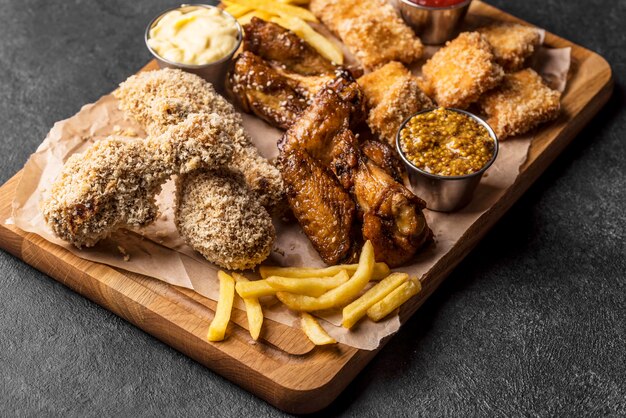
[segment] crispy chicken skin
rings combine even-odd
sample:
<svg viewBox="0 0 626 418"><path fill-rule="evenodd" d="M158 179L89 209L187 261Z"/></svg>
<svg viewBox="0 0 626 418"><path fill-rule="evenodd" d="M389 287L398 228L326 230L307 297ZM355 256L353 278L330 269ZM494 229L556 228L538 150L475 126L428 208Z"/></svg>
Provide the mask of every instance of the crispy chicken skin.
<svg viewBox="0 0 626 418"><path fill-rule="evenodd" d="M114 93L120 102L121 109L138 121L148 133L157 134L162 132L170 126L181 122L191 113L216 113L228 121L227 126L233 145L233 158L230 168L243 174L249 189L256 194L263 206L271 212L281 209L283 200L283 186L279 171L256 150L244 129L241 117L230 103L216 93L211 84L195 75L177 70L165 69L156 71L144 72L131 77L123 83Z"/></svg>
<svg viewBox="0 0 626 418"><path fill-rule="evenodd" d="M188 172L201 167L216 168L227 164L232 155L232 145L225 125L216 114L192 114L183 123L173 126L160 135L141 140L115 137L96 142L85 153L72 155L65 164L59 176L53 184L49 196L42 204L42 211L45 219L56 235L79 248L92 246L118 229L143 226L152 222L158 214L154 198L165 182L174 174Z"/></svg>
<svg viewBox="0 0 626 418"><path fill-rule="evenodd" d="M500 22L485 26L477 29L477 32L481 33L493 48L493 52L497 62L508 72L520 69L541 43L541 38L539 29L532 27L515 23Z"/></svg>
<svg viewBox="0 0 626 418"><path fill-rule="evenodd" d="M353 233L355 214L355 205L352 199L329 170L311 157L304 149L294 149L281 155L281 171L285 180L287 198L292 211L297 220L324 262L330 265L351 261L355 258L355 242L353 238Z"/></svg>
<svg viewBox="0 0 626 418"><path fill-rule="evenodd" d="M286 133L279 145L282 175L288 185L305 181L299 177L310 176L302 165L316 166L320 177L315 181L335 185L331 193L326 195L319 191L316 202L297 195L289 197L290 206L294 212L303 209L323 213L331 210L326 207L335 203L336 196L341 196L341 202L349 195L356 201L358 218L362 220L362 237L372 241L377 259L394 266L407 262L432 235L421 210L425 207L423 202L365 155L360 149L358 140L351 130L352 105L344 101L338 93L331 89L324 89L317 94L312 104ZM343 229L340 237L335 237L335 229L320 229L311 219L296 215L304 231L314 244L325 262L331 263L323 254L329 250L315 243L323 242L326 246L330 242L336 245L352 235ZM299 169L284 169L294 166ZM345 192L339 195L339 188ZM325 224L334 220L329 218ZM342 248L351 247L346 244Z"/></svg>
<svg viewBox="0 0 626 418"><path fill-rule="evenodd" d="M560 113L560 93L548 87L534 70L530 68L506 75L501 85L483 96L478 104L483 113L487 115L487 121L501 140L511 136L525 133L541 123L555 119Z"/></svg>
<svg viewBox="0 0 626 418"><path fill-rule="evenodd" d="M274 240L267 237L275 237L274 226L265 209L248 189L244 178L236 172L224 170L211 171L197 170L178 177L177 198L175 221L178 229L189 245L209 260L213 260L222 267L233 270L243 270L252 268L266 259L271 252Z"/></svg>
<svg viewBox="0 0 626 418"><path fill-rule="evenodd" d="M244 26L243 50L251 52L265 60L278 63L284 70L307 76L313 75L332 74L337 67L322 56L306 42L294 33L277 24L253 17L251 21Z"/></svg>
<svg viewBox="0 0 626 418"><path fill-rule="evenodd" d="M362 152L367 159L371 161L382 169L396 181L403 184L403 179L406 175L406 171L403 162L399 159L396 151L391 147L385 143L374 140L367 140L360 143L360 147Z"/></svg>
<svg viewBox="0 0 626 418"><path fill-rule="evenodd" d="M366 69L373 69L390 61L398 61L408 64L414 62L422 56L423 46L419 39L414 33L403 21L393 7L384 0L311 0L310 9L321 21L337 35L363 65Z"/></svg>
<svg viewBox="0 0 626 418"><path fill-rule="evenodd" d="M418 111L434 107L433 103L422 91L418 85L418 81L402 63L393 61L376 70L361 77L357 80L364 93L369 110L367 123L371 130L391 146L395 148L396 134L400 126L405 119Z"/></svg>
<svg viewBox="0 0 626 418"><path fill-rule="evenodd" d="M435 100L439 106L465 109L474 102L484 93L498 85L504 75L504 71L495 61L491 46L482 35L476 32L463 32L455 39L446 43L446 45L434 54L422 68L423 76L420 82L420 86L427 95Z"/></svg>

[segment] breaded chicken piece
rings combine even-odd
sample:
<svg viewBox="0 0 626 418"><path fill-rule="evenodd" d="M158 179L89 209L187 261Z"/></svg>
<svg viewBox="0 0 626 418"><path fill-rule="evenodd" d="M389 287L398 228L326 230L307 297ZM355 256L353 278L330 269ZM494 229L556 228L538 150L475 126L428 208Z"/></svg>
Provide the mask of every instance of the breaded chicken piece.
<svg viewBox="0 0 626 418"><path fill-rule="evenodd" d="M216 113L229 121L228 125L234 148L233 152L232 168L243 174L249 187L258 197L262 205L272 212L280 206L284 195L282 179L278 170L262 156L252 144L243 128L241 116L235 111L234 107L215 91L212 85L198 76L178 70L165 69L156 71L144 72L130 77L113 93L120 102L120 108L126 112L144 126L148 133L161 133L170 126L184 120L188 114L197 112Z"/></svg>
<svg viewBox="0 0 626 418"><path fill-rule="evenodd" d="M118 229L148 225L158 216L155 198L162 186L173 174L187 172L202 167L216 168L227 164L232 155L232 147L226 126L217 114L192 114L181 124L173 126L160 135L143 140L132 138L112 137L96 142L85 153L72 155L65 164L59 176L53 184L48 197L42 204L42 211L46 221L56 235L79 248L92 246Z"/></svg>
<svg viewBox="0 0 626 418"><path fill-rule="evenodd" d="M378 69L361 77L357 80L363 91L369 108L367 123L371 130L391 146L395 148L395 139L397 131L404 120L411 115L421 110L434 107L433 103L419 88L417 80L404 65L395 61L389 63Z"/></svg>
<svg viewBox="0 0 626 418"><path fill-rule="evenodd" d="M499 139L527 132L541 123L555 119L558 115L560 110L560 92L550 89L536 72L530 68L506 75L501 85L483 96L477 104L488 117L487 121L494 130Z"/></svg>
<svg viewBox="0 0 626 418"><path fill-rule="evenodd" d="M189 245L199 252L207 259L224 268L232 270L243 270L252 268L266 259L272 249L275 236L274 226L265 209L248 189L242 176L234 172L221 170L213 172L202 170L198 170L178 177L176 216L175 221L179 231Z"/></svg>
<svg viewBox="0 0 626 418"><path fill-rule="evenodd" d="M496 63L491 47L482 35L476 32L463 32L455 39L446 43L422 68L423 76L420 82L420 86L428 96L434 99L440 106L464 109L477 100L482 94L498 85L504 75L503 69Z"/></svg>
<svg viewBox="0 0 626 418"><path fill-rule="evenodd" d="M492 47L497 63L501 65L506 71L515 71L521 68L527 59L532 55L536 47L540 46L541 38L539 29L532 27L515 23L502 22L496 23L477 29L477 31L483 35Z"/></svg>
<svg viewBox="0 0 626 418"><path fill-rule="evenodd" d="M414 33L403 21L393 7L384 0L311 0L310 9L327 27L337 35L362 64L366 69L373 69L390 61L398 61L408 64L414 62L423 55L423 45L419 39Z"/></svg>

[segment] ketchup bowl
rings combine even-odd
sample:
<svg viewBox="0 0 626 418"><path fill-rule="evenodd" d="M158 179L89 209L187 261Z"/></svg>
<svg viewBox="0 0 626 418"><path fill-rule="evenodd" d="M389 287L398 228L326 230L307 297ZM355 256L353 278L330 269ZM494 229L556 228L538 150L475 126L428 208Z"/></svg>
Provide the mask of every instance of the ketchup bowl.
<svg viewBox="0 0 626 418"><path fill-rule="evenodd" d="M464 18L471 3L471 0L399 0L399 9L402 17L405 21L415 32L426 45L437 45L442 44L451 39L458 33L458 29Z"/></svg>

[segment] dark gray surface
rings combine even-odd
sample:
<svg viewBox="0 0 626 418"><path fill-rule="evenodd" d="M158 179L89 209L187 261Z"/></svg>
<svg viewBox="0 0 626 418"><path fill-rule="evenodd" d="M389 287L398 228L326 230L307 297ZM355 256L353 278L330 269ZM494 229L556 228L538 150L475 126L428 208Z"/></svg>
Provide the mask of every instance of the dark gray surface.
<svg viewBox="0 0 626 418"><path fill-rule="evenodd" d="M626 0L542 0L508 1L492 1L509 12L603 54L613 66L617 84L613 100L472 253L418 313L356 379L327 412L362 416L423 415L539 415L582 416L626 415L626 250L624 238L626 226L626 112L622 110L626 65ZM6 253L0 251L0 415L209 416L282 415L277 410ZM71 116L83 105L108 92L149 60L141 39L146 22L161 9L176 4L171 1L4 1L0 2L0 179L3 183L19 170L56 120Z"/></svg>

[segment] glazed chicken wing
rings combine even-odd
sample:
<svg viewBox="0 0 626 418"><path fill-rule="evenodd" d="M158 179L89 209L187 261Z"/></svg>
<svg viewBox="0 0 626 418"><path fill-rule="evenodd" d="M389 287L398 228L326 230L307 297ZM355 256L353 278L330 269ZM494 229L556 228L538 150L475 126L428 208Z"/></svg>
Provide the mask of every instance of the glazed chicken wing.
<svg viewBox="0 0 626 418"><path fill-rule="evenodd" d="M307 76L313 75L332 74L337 67L321 55L305 41L294 33L277 24L253 17L251 21L243 27L244 31L243 47L244 51L249 51L263 59L277 64L288 71Z"/></svg>

